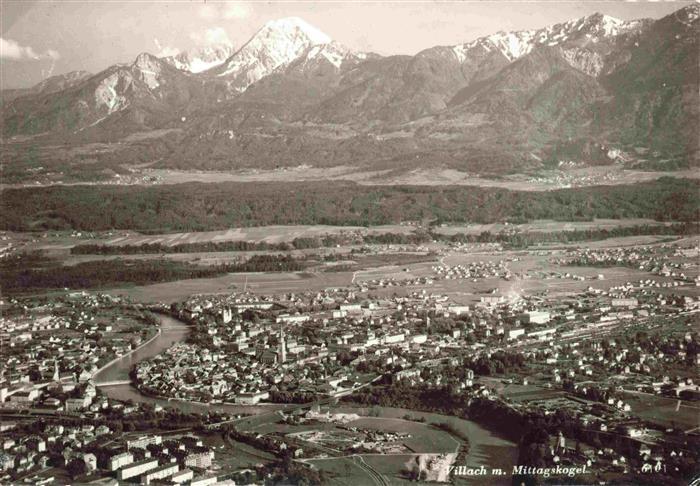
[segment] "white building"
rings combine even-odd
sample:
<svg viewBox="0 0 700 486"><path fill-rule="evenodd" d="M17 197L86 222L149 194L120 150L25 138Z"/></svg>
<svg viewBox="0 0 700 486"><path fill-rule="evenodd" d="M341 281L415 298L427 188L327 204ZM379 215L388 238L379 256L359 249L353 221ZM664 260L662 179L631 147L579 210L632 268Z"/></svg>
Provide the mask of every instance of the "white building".
<svg viewBox="0 0 700 486"><path fill-rule="evenodd" d="M548 311L526 311L523 315L524 321L528 323L537 324L545 324L549 322L551 316Z"/></svg>
<svg viewBox="0 0 700 486"><path fill-rule="evenodd" d="M214 456L213 451L206 451L208 452L194 453L188 454L185 458L185 466L190 467L194 467L204 469L211 467L212 461Z"/></svg>
<svg viewBox="0 0 700 486"><path fill-rule="evenodd" d="M139 476L144 473L158 467L158 459L145 459L145 460L133 463L126 466L118 470L117 477L119 480L123 480Z"/></svg>
<svg viewBox="0 0 700 486"><path fill-rule="evenodd" d="M147 436L143 436L136 439L127 441L127 449L138 448L144 448L151 444L161 444L162 440L162 437L158 435L151 435Z"/></svg>
<svg viewBox="0 0 700 486"><path fill-rule="evenodd" d="M114 471L120 469L124 466L130 464L134 462L134 458L132 454L127 452L125 452L112 457L111 457L108 464L108 471Z"/></svg>
<svg viewBox="0 0 700 486"><path fill-rule="evenodd" d="M173 483L178 484L189 482L193 479L194 475L193 470L186 468L177 472L170 477L170 481Z"/></svg>
<svg viewBox="0 0 700 486"><path fill-rule="evenodd" d="M525 329L523 328L515 328L508 330L507 338L510 340L515 339L525 334Z"/></svg>
<svg viewBox="0 0 700 486"><path fill-rule="evenodd" d="M148 485L157 480L166 478L178 472L179 466L175 463L167 464L148 471L147 473L142 476L141 480L141 484Z"/></svg>
<svg viewBox="0 0 700 486"><path fill-rule="evenodd" d="M217 476L213 475L211 476L202 476L195 478L190 482L190 486L208 486L214 484L218 482Z"/></svg>

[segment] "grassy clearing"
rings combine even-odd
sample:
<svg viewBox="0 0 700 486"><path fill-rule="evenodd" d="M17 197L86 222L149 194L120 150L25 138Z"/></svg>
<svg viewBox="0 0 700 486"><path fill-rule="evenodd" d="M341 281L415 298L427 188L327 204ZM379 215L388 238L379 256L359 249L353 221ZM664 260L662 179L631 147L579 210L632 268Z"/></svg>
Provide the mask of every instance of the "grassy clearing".
<svg viewBox="0 0 700 486"><path fill-rule="evenodd" d="M434 428L429 425L416 422L393 418L365 417L348 423L348 426L381 431L407 433L412 436L402 442L415 453L433 453L454 452L459 445L459 442L446 432Z"/></svg>
<svg viewBox="0 0 700 486"><path fill-rule="evenodd" d="M679 400L675 399L640 393L625 393L626 401L630 405L633 414L666 427L676 426L686 430L700 427L700 405L696 402L680 401L680 408L679 405Z"/></svg>
<svg viewBox="0 0 700 486"><path fill-rule="evenodd" d="M462 234L478 235L483 232L498 233L505 230L511 231L514 230L522 232L543 232L541 233L553 232L583 230L608 229L630 227L646 225L661 225L666 224L649 219L639 218L628 218L624 219L595 219L590 221L565 222L550 220L538 220L523 224L507 224L502 223L482 224L456 225L447 225L435 228L434 232L447 235Z"/></svg>
<svg viewBox="0 0 700 486"><path fill-rule="evenodd" d="M372 477L351 458L343 457L338 458L334 458L310 460L305 461L327 474L327 484L333 486L354 486L365 485L369 486L374 484Z"/></svg>

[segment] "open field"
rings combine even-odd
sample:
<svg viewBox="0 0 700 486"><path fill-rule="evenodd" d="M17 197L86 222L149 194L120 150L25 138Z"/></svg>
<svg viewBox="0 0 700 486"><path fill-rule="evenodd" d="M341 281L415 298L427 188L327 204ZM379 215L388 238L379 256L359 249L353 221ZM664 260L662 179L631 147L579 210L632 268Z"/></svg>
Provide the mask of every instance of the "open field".
<svg viewBox="0 0 700 486"><path fill-rule="evenodd" d="M111 294L128 296L137 302L174 302L182 300L196 294L213 294L230 293L236 291L241 292L244 288L251 293L268 294L286 292L297 292L305 290L321 290L332 287L341 287L349 285L352 278L351 272L316 273L312 275L302 272L287 273L281 272L272 274L258 273L238 273L212 278L183 280L150 285L118 288L108 290Z"/></svg>
<svg viewBox="0 0 700 486"><path fill-rule="evenodd" d="M104 241L108 245L137 245L158 243L169 246L192 243L239 241L277 243L290 242L296 238L307 238L348 233L371 234L394 233L411 233L414 228L410 226L394 225L386 225L374 226L369 228L358 226L295 225L279 225L275 226L266 226L242 228L233 228L227 230L149 235L129 232Z"/></svg>
<svg viewBox="0 0 700 486"><path fill-rule="evenodd" d="M357 264L356 271L344 270L335 272L317 271L266 273L243 273L229 274L219 277L163 283L114 289L115 294L128 295L139 302L156 301L174 302L194 294L216 294L246 290L253 293L266 294L344 287L357 283L387 279L400 281L437 276L432 268L439 261L448 266L463 265L477 262L506 260L507 266L513 276L509 281L496 276L474 280L462 279L437 279L427 289L448 295L457 303L472 304L479 301L482 296L493 293L505 296L532 295L547 291L552 295L567 295L583 291L590 287L603 290L632 281L651 278L659 282L672 282L672 277L653 276L648 272L626 267L599 267L551 266L550 259L558 254L557 250L534 250L500 251L450 252L433 260L402 263L392 263L393 255L371 256ZM243 255L237 252L167 255L172 258L205 263L220 263ZM618 238L596 242L582 242L575 246L587 248L602 248L621 245L621 240L629 240L629 244L658 244L656 237L637 237ZM372 288L370 292L377 296L406 295L419 287L394 285L389 287ZM685 239L689 246L697 244L698 237ZM434 250L441 251L445 249L443 245L430 245ZM673 291L682 292L683 287L675 287ZM332 249L336 253L344 249ZM353 264L341 261L337 264ZM78 256L74 258L93 258Z"/></svg>
<svg viewBox="0 0 700 486"><path fill-rule="evenodd" d="M149 169L142 172L157 178L162 184L173 184L193 182L213 183L225 181L237 182L286 181L327 180L348 180L360 182L373 177L380 177L388 171L368 171L349 166L323 167L312 167L303 165L295 167L285 167L277 169L247 169L227 171L189 171L169 169Z"/></svg>
<svg viewBox="0 0 700 486"><path fill-rule="evenodd" d="M157 301L172 302L186 298L193 294L217 294L243 290L263 294L344 287L363 282L393 279L397 282L438 276L432 268L439 263L450 266L503 260L512 276L509 281L499 277L487 277L474 280L462 279L437 279L426 288L450 296L458 303L473 304L489 293L506 296L520 294L531 295L546 291L562 295L583 291L588 288L605 289L628 282L652 277L650 273L627 267L594 268L552 265L550 259L562 253L557 248L564 249L564 245L549 248L537 247L530 250L512 250L500 251L484 247L463 251L451 251L443 242L424 245L436 255L382 250L379 254L359 255L348 261L315 263L303 272L237 273L215 277L136 286L119 286L113 291L120 295L128 295L138 302ZM119 255L71 255L68 249L77 242L85 241L85 234L50 234L45 238L26 234L6 233L5 238L14 248L37 249L67 265L96 260L111 260L117 258L150 260L164 258L178 262L190 262L200 265L216 265L267 252L202 252L175 254ZM171 245L183 240L192 241L221 238L265 238L265 232L270 231L269 238L281 239L313 234L324 234L330 231L347 231L344 227L314 226L247 228L214 232L161 235ZM658 245L668 240L669 236L631 236L591 242L581 242L565 246L585 248L603 248L636 245ZM419 288L415 283L410 286L400 285L372 288L369 293L378 296L404 295ZM347 254L353 246L291 251L292 256L323 255L331 253ZM140 241L148 235L123 234L97 235L100 240L120 244ZM414 230L411 225L371 227L370 231L379 233ZM683 247L694 249L700 243L700 236L674 238ZM655 282L671 282L670 277L652 276ZM697 269L689 268L685 273L693 278L697 273ZM674 287L674 292L685 292L684 287ZM334 265L342 267L339 271L331 271ZM357 227L356 231L369 231Z"/></svg>
<svg viewBox="0 0 700 486"><path fill-rule="evenodd" d="M549 220L539 220L523 224L517 224L495 223L491 224L443 225L437 227L433 230L437 233L448 235L461 234L477 235L484 232L498 233L505 230L511 231L532 232L540 232L544 233L551 232L571 231L582 230L596 230L620 228L647 225L664 225L669 223L658 222L654 220L641 218L628 218L626 219L596 219L592 221L564 222Z"/></svg>
<svg viewBox="0 0 700 486"><path fill-rule="evenodd" d="M539 245L532 248L535 249L545 249L568 248L584 247L593 249L598 248L614 248L634 246L645 245L650 245L680 240L680 237L671 235L639 235L637 236L631 236L611 238L595 241L570 243L566 244L558 243L546 245Z"/></svg>
<svg viewBox="0 0 700 486"><path fill-rule="evenodd" d="M393 278L397 280L402 280L410 278L434 276L432 268L437 262L437 257L435 260L423 262L408 263L400 265L385 265L357 271L355 279L356 282L370 281L372 280Z"/></svg>
<svg viewBox="0 0 700 486"><path fill-rule="evenodd" d="M432 291L448 295L456 302L467 304L478 302L482 296L492 293L505 296L531 295L546 291L553 295L564 295L584 291L590 286L596 289L605 289L628 282L651 277L650 273L631 268L621 267L596 268L592 267L552 266L549 262L551 255L537 252L515 251L489 252L472 253L449 253L442 258L442 263L449 266L464 265L477 262L508 260L516 257L519 261L507 261L507 267L514 275L509 281L495 276L474 281L466 279L435 280L428 288ZM382 278L394 277L397 281L422 277L436 276L431 267L436 263L427 262L379 268L357 272L355 281L359 282ZM381 289L373 289L372 293L384 296L395 294L403 295L417 287L389 287ZM672 278L654 276L655 281L670 282ZM581 280L565 277L566 273L585 278ZM598 275L605 276L602 280L598 279ZM580 246L589 246L588 242Z"/></svg>
<svg viewBox="0 0 700 486"><path fill-rule="evenodd" d="M666 172L627 170L617 166L594 166L563 171L557 170L541 171L535 176L520 174L509 175L498 179L493 179L481 177L477 174L462 172L454 169L440 168L431 170L417 169L398 173L394 172L390 175L376 174L370 178L362 179L354 179L361 184L402 185L429 185L433 186L448 185L457 185L487 187L523 191L546 191L570 187L581 187L599 185L631 184L656 180L661 177L679 177L696 178L700 177L697 171L690 170Z"/></svg>
<svg viewBox="0 0 700 486"><path fill-rule="evenodd" d="M325 477L328 485L335 486L348 486L371 485L376 484L370 474L358 464L357 460L351 457L334 457L323 459L314 459L305 461L325 473Z"/></svg>
<svg viewBox="0 0 700 486"><path fill-rule="evenodd" d="M515 174L496 179L440 166L431 170L422 169L400 170L374 170L343 165L332 167L313 167L304 165L274 169L247 169L224 171L193 171L170 169L151 168L149 164L137 164L132 166L137 176L127 181L116 177L98 183L125 184L174 184L198 182L203 183L276 181L280 182L299 181L350 181L366 185L457 185L487 187L526 191L545 191L569 187L600 185L629 184L650 181L663 177L699 178L697 171L687 170L665 172L629 170L616 165L599 166L561 170L542 170L535 175ZM29 183L5 184L3 188L49 185L88 185L94 182L62 182L45 177ZM135 134L130 137L133 141L161 136L166 129L155 133ZM80 150L74 149L72 155L89 152L97 149L104 150L110 147L93 144Z"/></svg>
<svg viewBox="0 0 700 486"><path fill-rule="evenodd" d="M455 452L455 449L459 446L459 442L446 432L421 423L400 419L384 417L364 417L348 423L348 426L364 429L377 430L388 432L394 432L407 433L412 436L408 439L402 442L416 453L434 453Z"/></svg>
<svg viewBox="0 0 700 486"><path fill-rule="evenodd" d="M625 392L626 401L630 406L633 413L642 418L659 424L666 427L676 426L686 430L697 429L700 425L700 404L697 402L692 402L643 393L633 392Z"/></svg>
<svg viewBox="0 0 700 486"><path fill-rule="evenodd" d="M132 231L78 232L59 232L53 231L41 233L2 232L2 247L11 244L15 247L31 250L67 250L76 245L85 244L120 246L150 244L158 243L167 246L195 243L212 243L242 241L251 242L280 243L290 242L297 238L307 238L346 234L376 235L388 233L397 234L410 234L415 230L415 226L395 224L397 225L380 225L368 227L356 226L291 225L260 226L211 231L155 234L144 234Z"/></svg>

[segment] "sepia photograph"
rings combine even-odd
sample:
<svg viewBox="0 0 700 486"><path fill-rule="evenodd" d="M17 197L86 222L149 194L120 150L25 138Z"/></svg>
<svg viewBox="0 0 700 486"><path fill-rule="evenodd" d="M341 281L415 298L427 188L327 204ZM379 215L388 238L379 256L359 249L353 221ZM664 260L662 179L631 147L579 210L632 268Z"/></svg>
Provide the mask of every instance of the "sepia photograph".
<svg viewBox="0 0 700 486"><path fill-rule="evenodd" d="M514 486L577 485L700 486L700 2L637 0L269 0L0 0L0 485Z"/></svg>

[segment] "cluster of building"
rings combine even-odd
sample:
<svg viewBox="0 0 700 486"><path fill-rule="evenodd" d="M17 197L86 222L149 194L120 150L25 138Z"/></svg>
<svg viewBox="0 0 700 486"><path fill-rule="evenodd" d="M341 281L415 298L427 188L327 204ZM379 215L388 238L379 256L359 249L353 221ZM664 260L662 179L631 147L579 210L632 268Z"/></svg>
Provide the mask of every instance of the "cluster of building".
<svg viewBox="0 0 700 486"><path fill-rule="evenodd" d="M221 296L197 296L166 309L192 325L189 339L136 366L133 375L137 387L146 394L199 402L253 405L262 401L301 402L349 394L382 378L424 386L449 387L467 397L500 400L519 414L567 415L579 428L617 435L634 444L634 458L616 448L586 444L574 446L564 434L552 440L545 457L553 464L583 464L613 471L677 465L688 451L672 441L674 432L636 414L638 404L628 394L641 393L657 398L700 399L696 377L700 339L692 324L700 310L700 300L682 287L692 283L693 268L671 249L624 248L607 250L572 250L554 263L597 266L622 265L657 275L600 290L592 287L564 295L501 295L497 290L461 303L427 288L434 277L361 281L350 287L262 296L244 293ZM83 427L52 424L39 432L19 433L14 424L0 428L3 449L0 466L11 479L59 461L64 466L78 461L88 474L129 482L208 485L219 480L211 472L214 452L193 435L167 439L156 434L115 434L104 422L139 412L138 406L112 401L98 393L91 379L104 363L127 353L148 338L129 321L104 316L107 309L126 309L118 299L79 293L49 302L8 302L2 322L0 401L5 412L85 419ZM513 279L505 260L433 267L438 279ZM358 449L380 449L403 438L397 435L366 434ZM374 290L387 286L408 287L389 295ZM522 394L507 395L510 385L521 387ZM286 446L283 438L274 443L279 450ZM499 376L499 386L494 386L493 374ZM580 279L569 272L563 278Z"/></svg>
<svg viewBox="0 0 700 486"><path fill-rule="evenodd" d="M116 438L113 431L106 425L65 426L60 424L48 425L42 430L29 434L19 435L18 425L14 423L4 423L0 432L2 447L0 454L0 481L14 482L19 477L24 477L33 482L52 481L53 477L38 474L53 467L62 467L78 472L79 477L87 477L93 480L112 478L122 482L146 484L185 484L199 486L214 484L219 480L212 467L215 456L213 448L204 445L201 439L193 435L185 435L166 438L153 434L131 434Z"/></svg>
<svg viewBox="0 0 700 486"><path fill-rule="evenodd" d="M123 311L121 299L103 295L92 295L81 292L44 302L11 301L3 307L3 315L0 319L0 359L0 403L5 403L5 407L25 408L41 404L49 408L69 411L90 407L89 397L75 396L76 388L89 382L99 369L114 359L124 356L140 345L156 329L146 325L136 316ZM57 403L53 400L41 401L51 395L50 391L56 391L68 396Z"/></svg>
<svg viewBox="0 0 700 486"><path fill-rule="evenodd" d="M502 402L506 407L523 416L543 416L565 415L571 426L590 432L599 439L584 441L580 435L552 439L544 458L551 464L588 465L601 474L608 472L648 472L652 470L678 473L683 464L695 464L697 450L687 444L687 440L692 444L694 426L680 421L673 427L673 413L665 420L663 412L652 418L647 414L639 414L649 406L645 400L667 397L700 400L700 390L694 380L700 336L696 331L683 331L680 325L672 336L662 330L643 337L625 335L563 342L552 342L505 350L510 356L519 355L521 364L498 372L500 379L480 376L470 369L456 375L454 362L419 363L392 374L395 380L423 386L450 387L466 397L484 397ZM463 366L479 368L480 364L502 359L504 350L489 348L470 356ZM671 370L686 369L682 374L670 374ZM679 434L691 434L685 439L679 439ZM692 350L693 362L687 363ZM610 436L616 438L615 445L609 440Z"/></svg>
<svg viewBox="0 0 700 486"><path fill-rule="evenodd" d="M103 467L121 481L138 482L142 484L185 484L202 486L217 483L217 476L206 472L211 468L215 455L214 451L203 444L202 440L194 436L188 435L175 438L164 439L159 435L144 435L127 441L117 447L112 447L110 451L106 451L104 455Z"/></svg>
<svg viewBox="0 0 700 486"><path fill-rule="evenodd" d="M502 278L508 280L511 278L511 274L507 267L506 262L502 260L496 261L480 261L462 265L462 264L452 266L443 264L439 265L433 267L433 271L437 274L438 278L448 279L468 279L474 281L481 279L492 278Z"/></svg>
<svg viewBox="0 0 700 486"><path fill-rule="evenodd" d="M359 292L368 292L368 291L382 288L397 287L420 286L434 285L434 279L431 277L419 277L403 279L399 279L391 277L386 277L384 278L362 280L357 282Z"/></svg>
<svg viewBox="0 0 700 486"><path fill-rule="evenodd" d="M467 351L477 354L485 350L509 349L542 344L546 346L555 340L572 341L611 332L633 319L641 323L656 316L690 314L700 311L700 304L692 297L667 295L630 284L599 290L593 288L573 296L552 298L491 295L482 296L480 302L469 306L453 304L447 296L429 292L425 289L402 296L369 299L363 289L365 282L354 289L330 289L320 292L291 293L273 298L239 294L223 297L195 297L183 303L177 312L195 325L196 338L189 344L179 345L138 366L136 374L138 385L145 391L165 397L199 401L250 404L300 393L324 396L343 395L398 367L407 375L417 372L414 363L438 363ZM492 272L504 267L503 262L473 267ZM565 381L567 374L558 370L550 375L554 383ZM595 368L585 366L574 373L590 376Z"/></svg>
<svg viewBox="0 0 700 486"><path fill-rule="evenodd" d="M0 428L0 443L2 443L2 452L0 452L0 468L4 477L0 477L0 481L11 481L10 473L17 475L37 469L42 469L52 465L66 464L75 459L84 462L86 466L86 471L94 471L97 467L95 454L87 451L92 445L109 436L112 432L108 426L104 425L97 426L89 424L78 426L65 426L60 424L50 425L43 430L27 434L17 434L18 422L4 422Z"/></svg>
<svg viewBox="0 0 700 486"><path fill-rule="evenodd" d="M574 169L582 168L579 164L573 161L559 161L558 166L560 170L556 171L551 175L532 177L527 180L531 183L537 183L558 188L585 187L596 185L602 185L617 182L621 179L620 172L614 170L610 171L590 173L579 172Z"/></svg>
<svg viewBox="0 0 700 486"><path fill-rule="evenodd" d="M659 246L646 246L622 247L598 249L580 248L569 250L565 256L555 260L555 263L569 265L592 266L596 267L621 266L633 268L671 279L676 282L676 286L686 284L700 284L700 278L691 278L685 274L685 270L691 268L692 265L685 256L674 253L675 247L664 245Z"/></svg>

